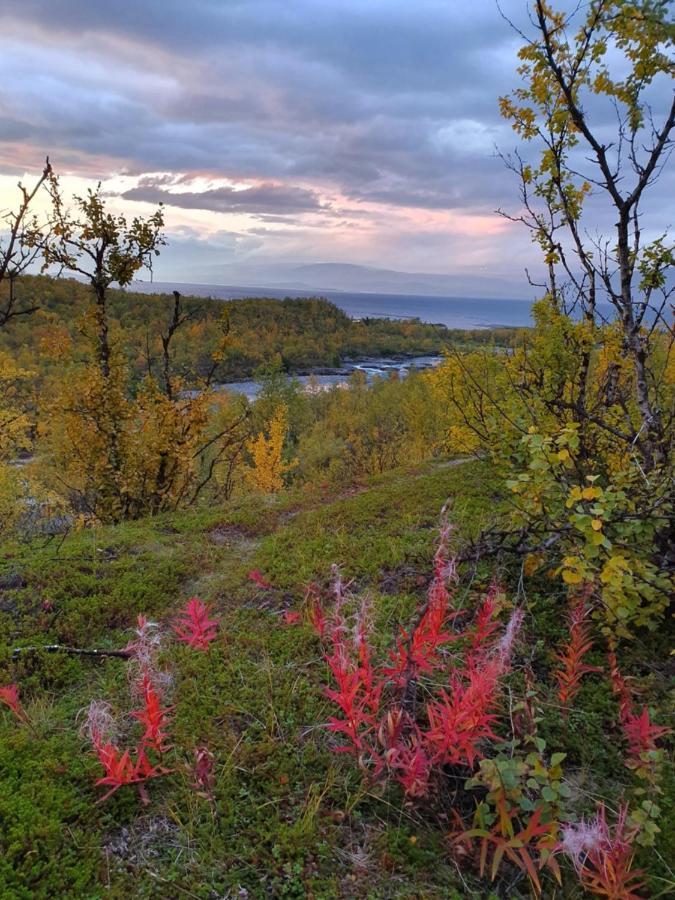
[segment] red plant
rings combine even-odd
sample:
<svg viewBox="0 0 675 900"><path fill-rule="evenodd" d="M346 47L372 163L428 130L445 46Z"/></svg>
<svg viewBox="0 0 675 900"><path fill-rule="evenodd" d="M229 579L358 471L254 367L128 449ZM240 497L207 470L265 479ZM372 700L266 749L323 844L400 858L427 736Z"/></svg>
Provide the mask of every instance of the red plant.
<svg viewBox="0 0 675 900"><path fill-rule="evenodd" d="M306 600L308 608L310 621L322 641L326 636L328 623L321 603L317 586L312 583L307 590Z"/></svg>
<svg viewBox="0 0 675 900"><path fill-rule="evenodd" d="M644 756L658 749L656 743L658 739L670 733L670 728L651 724L649 711L645 705L639 713L635 713L630 691L619 669L617 660L614 651L610 650L608 654L610 678L614 692L619 697L619 718L628 746L627 767L634 769L640 767L649 766L650 761Z"/></svg>
<svg viewBox="0 0 675 900"><path fill-rule="evenodd" d="M0 687L0 702L9 708L17 719L24 724L29 724L29 720L27 715L21 704L19 696L19 689L17 684L13 683Z"/></svg>
<svg viewBox="0 0 675 900"><path fill-rule="evenodd" d="M607 655L609 664L609 675L614 693L618 696L619 702L619 714L622 721L632 710L632 699L630 691L619 669L617 659L614 650L609 650Z"/></svg>
<svg viewBox="0 0 675 900"><path fill-rule="evenodd" d="M105 771L106 775L96 781L96 785L111 785L110 790L96 802L102 803L122 786L132 784L141 784L147 780L167 774L169 770L162 767L152 765L143 749L139 749L137 759L133 760L128 750L122 752L113 744L101 744L95 748L100 762Z"/></svg>
<svg viewBox="0 0 675 900"><path fill-rule="evenodd" d="M163 754L169 750L166 728L171 707L163 707L158 687L168 678L168 674L157 671L156 658L160 648L161 635L156 624L148 621L145 616L139 615L137 620L136 639L128 644L125 649L130 665L130 684L133 697L140 695L143 704L141 709L132 710L130 715L142 725L143 732L134 750L120 748L116 740L117 729L110 704L105 701L95 700L90 703L83 729L88 736L105 774L95 782L97 786L106 786L110 788L97 802L103 802L124 785L137 784L142 803L149 802L144 785L146 781L168 774L170 770L152 762L147 753Z"/></svg>
<svg viewBox="0 0 675 900"><path fill-rule="evenodd" d="M432 752L432 757L438 765L457 764L473 767L475 759L483 757L478 745L484 741L495 737L491 727L497 718L492 711L496 708L498 680L501 673L498 663L494 660L479 668L474 668L463 672L453 671L450 681L450 691L440 690L439 699L426 704L429 728L425 733L425 739Z"/></svg>
<svg viewBox="0 0 675 900"><path fill-rule="evenodd" d="M173 707L162 708L160 698L155 689L151 680L145 676L142 685L144 706L142 710L132 711L131 716L139 721L143 725L145 730L141 740L142 747L152 749L161 754L171 749L166 743L168 736L164 729L167 723L167 718Z"/></svg>
<svg viewBox="0 0 675 900"><path fill-rule="evenodd" d="M198 795L213 802L214 772L214 755L208 748L203 746L195 748L194 753L194 763L192 769L193 778L192 787L196 790Z"/></svg>
<svg viewBox="0 0 675 900"><path fill-rule="evenodd" d="M274 586L265 579L259 570L255 569L248 572L248 578L259 586L263 589L270 589Z"/></svg>
<svg viewBox="0 0 675 900"><path fill-rule="evenodd" d="M415 729L415 737L410 741L409 745L399 744L393 748L387 761L390 768L393 772L396 780L403 786L406 796L413 798L418 798L426 796L428 792L433 763L422 743L423 739L418 729Z"/></svg>
<svg viewBox="0 0 675 900"><path fill-rule="evenodd" d="M585 656L590 650L593 644L590 632L590 625L586 618L588 613L584 597L572 610L569 619L570 638L556 657L561 667L555 672L555 677L558 683L558 697L566 715L567 709L580 690L582 677L587 673L603 671L600 667L587 665L583 661Z"/></svg>
<svg viewBox="0 0 675 900"><path fill-rule="evenodd" d="M347 738L335 751L352 753L371 777L390 777L402 785L408 797L422 797L428 793L432 777L438 777L448 763L472 768L482 756L482 743L494 737L492 726L495 722L500 678L509 670L512 649L524 616L521 610L516 609L498 641L489 640L499 626L491 624L496 587L483 603L476 619L481 624L464 634L449 631L446 624L458 614L450 610L451 597L447 582L457 578L453 561L447 559L448 528L444 526L434 562L434 574L426 601L410 630L401 629L395 645L382 662L375 662L367 607L363 602L355 616L347 617L345 611L351 598L336 569L334 583L335 605L328 619L321 613L321 628L329 647L325 657L334 683L325 693L341 712L329 720L328 729ZM465 660L457 659L451 666L446 645L465 637L471 648ZM446 688L439 686L441 668L447 671ZM427 674L434 673L434 683L427 683Z"/></svg>
<svg viewBox="0 0 675 900"><path fill-rule="evenodd" d="M556 822L541 823L542 809L536 809L520 830L516 831L513 824L516 817L516 810L504 811L490 831L477 828L462 833L457 839L458 844L470 842L477 837L480 841L479 864L479 874L483 877L492 848L492 860L490 870L490 878L494 882L504 856L528 876L535 894L539 896L542 890L537 869L549 868L558 882L561 883L560 869L553 854L558 826ZM538 866L534 863L533 854L539 857Z"/></svg>
<svg viewBox="0 0 675 900"><path fill-rule="evenodd" d="M471 654L478 655L485 648L495 632L499 629L499 624L495 619L497 608L496 598L500 590L498 584L493 581L476 615L472 632L470 638Z"/></svg>
<svg viewBox="0 0 675 900"><path fill-rule="evenodd" d="M457 574L454 560L447 557L447 550L451 527L445 523L441 530L439 545L434 557L434 570L426 603L422 608L416 624L408 631L402 628L395 647L390 653L392 665L384 671L402 686L416 680L420 673L429 673L442 664L439 655L440 647L457 637L444 629L451 619L455 619L458 613L449 611L450 595L447 585L449 581L457 582Z"/></svg>
<svg viewBox="0 0 675 900"><path fill-rule="evenodd" d="M632 713L626 716L622 724L627 741L630 761L636 763L640 763L642 754L653 752L658 749L656 743L658 739L670 733L669 728L652 724L650 720L650 715L647 707L643 707L640 715Z"/></svg>
<svg viewBox="0 0 675 900"><path fill-rule="evenodd" d="M370 648L367 641L362 639L358 647L348 645L341 626L334 623L332 631L333 635L333 653L325 657L336 684L336 690L326 689L326 694L340 709L343 715L343 719L331 718L328 726L331 731L343 734L350 740L351 745L337 747L335 752L348 752L355 751L358 755L363 753L368 743L367 739L375 729L383 683L377 680L371 661ZM359 626L356 632L360 634L363 626ZM378 754L372 754L375 759Z"/></svg>
<svg viewBox="0 0 675 900"><path fill-rule="evenodd" d="M211 642L216 639L218 626L218 622L209 618L210 608L198 598L191 598L187 603L174 624L173 629L179 640L186 643L193 648L203 651L207 651Z"/></svg>
<svg viewBox="0 0 675 900"><path fill-rule="evenodd" d="M633 843L637 834L637 828L627 828L628 805L622 806L619 810L613 833L607 822L604 804L599 803L595 818L590 822L582 822L577 825L568 825L563 828L563 837L556 849L564 852L571 858L583 888L593 895L613 900L641 900L637 892L644 884L641 870L632 871L635 850Z"/></svg>
<svg viewBox="0 0 675 900"><path fill-rule="evenodd" d="M101 797L98 802L103 802L124 785L137 784L143 803L148 802L143 785L146 781L169 773L169 769L153 764L146 753L151 749L160 753L169 749L164 743L167 736L162 730L167 710L162 710L152 682L146 678L144 684L145 709L130 713L133 717L139 719L145 727L145 732L134 751L122 750L115 741L116 729L109 704L103 701L92 701L88 710L84 729L88 734L98 759L104 770L104 776L96 781L96 786L109 786L110 790Z"/></svg>
<svg viewBox="0 0 675 900"><path fill-rule="evenodd" d="M149 678L155 683L161 682L166 675L158 670L158 657L161 647L162 633L158 624L149 620L142 614L138 614L137 619L137 627L135 631L135 640L129 642L124 649L135 666L130 667L130 676L133 683L141 689L145 679Z"/></svg>
<svg viewBox="0 0 675 900"><path fill-rule="evenodd" d="M284 624L289 625L295 625L301 623L301 616L300 612L291 610L284 610L283 616Z"/></svg>

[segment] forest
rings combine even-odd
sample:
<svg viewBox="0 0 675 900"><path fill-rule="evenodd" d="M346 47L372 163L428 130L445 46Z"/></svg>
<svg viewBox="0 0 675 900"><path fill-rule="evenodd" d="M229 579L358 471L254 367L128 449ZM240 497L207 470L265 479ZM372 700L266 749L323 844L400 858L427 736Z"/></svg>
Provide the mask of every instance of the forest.
<svg viewBox="0 0 675 900"><path fill-rule="evenodd" d="M325 299L220 301L133 293L133 282L164 249L165 210L132 219L113 211L100 188L69 198L49 160L5 216L0 261L0 897L37 897L582 898L634 900L672 896L675 820L672 755L673 427L675 408L671 277L675 251L668 237L648 230L649 200L668 161L675 109L648 109L647 88L673 74L668 6L651 0L598 0L576 11L579 22L537 0L532 5L534 37L519 50L521 88L499 100L502 114L531 154L506 159L521 191L517 222L530 231L547 273L529 328L460 333L415 321L351 320ZM438 367L369 382L356 371L345 388L303 392L291 375L356 356L442 353ZM589 97L618 111L614 150L595 131ZM585 215L591 199L608 207L613 224L603 240L588 236ZM255 400L216 389L220 383L254 375L262 384ZM601 296L614 308L610 319L598 310ZM48 199L48 214L36 212L37 196ZM591 175L577 171L581 147Z"/></svg>
<svg viewBox="0 0 675 900"><path fill-rule="evenodd" d="M339 367L344 359L366 357L440 354L449 343L474 346L486 343L508 346L514 329L487 329L465 332L411 320L373 319L353 320L326 299L248 299L225 301L181 296L182 327L175 335L172 351L175 369L194 380L190 384L196 387L212 367L214 351L225 330L229 339L214 376L220 383L253 377L257 369L274 364L290 374L323 367ZM0 331L0 348L23 366L44 376L55 365L54 349L68 345L75 354L83 352L82 319L88 309L89 291L86 283L74 279L26 275L15 289L17 309L34 309L35 315L16 317L12 328ZM117 332L134 379L139 382L161 359L161 335L173 311L173 297L110 289L108 315L111 329ZM1 285L0 296L7 302L9 285Z"/></svg>

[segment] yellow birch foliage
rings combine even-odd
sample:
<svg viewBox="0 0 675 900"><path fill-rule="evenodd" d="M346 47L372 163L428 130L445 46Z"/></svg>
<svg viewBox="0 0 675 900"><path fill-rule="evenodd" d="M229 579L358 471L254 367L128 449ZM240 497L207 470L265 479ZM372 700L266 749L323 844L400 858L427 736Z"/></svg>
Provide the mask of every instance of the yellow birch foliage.
<svg viewBox="0 0 675 900"><path fill-rule="evenodd" d="M9 464L19 451L26 449L30 446L30 433L31 421L22 402L27 381L32 374L17 367L9 357L3 354L0 358L0 537L10 531L14 524L20 509L19 501L25 490L22 477L18 471Z"/></svg>
<svg viewBox="0 0 675 900"><path fill-rule="evenodd" d="M130 518L174 508L190 500L200 476L200 447L204 441L209 418L210 392L193 397L167 397L153 378L146 378L133 399L127 395L127 372L122 364L113 367L110 378L104 379L96 365L89 365L59 383L43 415L42 430L52 463L60 481L84 500L88 509L103 520Z"/></svg>
<svg viewBox="0 0 675 900"><path fill-rule="evenodd" d="M287 409L285 405L281 405L277 409L268 426L267 432L262 431L254 438L249 441L246 448L251 457L252 465L246 472L246 478L248 482L254 489L267 493L277 492L284 487L284 476L297 465L297 460L287 462L283 460L283 450L288 426Z"/></svg>
<svg viewBox="0 0 675 900"><path fill-rule="evenodd" d="M19 451L25 449L30 446L30 431L31 423L23 402L26 386L33 374L20 368L6 354L0 354L0 464L8 461Z"/></svg>

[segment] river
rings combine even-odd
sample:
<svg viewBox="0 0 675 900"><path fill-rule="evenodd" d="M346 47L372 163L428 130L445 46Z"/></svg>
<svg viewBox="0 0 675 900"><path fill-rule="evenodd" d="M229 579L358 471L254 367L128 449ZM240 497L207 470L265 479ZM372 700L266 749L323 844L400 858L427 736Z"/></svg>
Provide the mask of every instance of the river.
<svg viewBox="0 0 675 900"><path fill-rule="evenodd" d="M349 377L356 371L363 372L369 383L378 378L385 378L395 372L401 377L405 377L410 370L421 370L436 367L442 360L442 356L419 356L402 359L390 358L368 358L345 362L341 367L328 371L321 369L309 374L287 376L299 383L304 391L310 393L348 384ZM262 386L256 380L245 381L226 383L216 385L216 390L247 396L248 400L255 400Z"/></svg>

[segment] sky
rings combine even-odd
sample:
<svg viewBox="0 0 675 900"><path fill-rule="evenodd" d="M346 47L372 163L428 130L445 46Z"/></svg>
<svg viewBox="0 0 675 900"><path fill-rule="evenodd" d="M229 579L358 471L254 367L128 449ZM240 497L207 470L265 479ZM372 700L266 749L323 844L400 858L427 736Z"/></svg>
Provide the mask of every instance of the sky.
<svg viewBox="0 0 675 900"><path fill-rule="evenodd" d="M163 200L169 242L156 266L157 279L214 283L277 267L327 262L360 264L403 271L463 276L480 274L504 282L504 296L525 288L524 267L537 267L537 254L526 232L495 214L498 206L517 211L517 185L495 154L495 147L508 152L517 147L517 137L499 115L497 98L516 84L517 50L521 42L490 0L85 0L2 0L0 7L0 208L11 205L18 177L31 181L48 153L67 193L80 193L100 180L112 208L130 215L147 215ZM503 11L526 28L525 0L504 0Z"/></svg>

